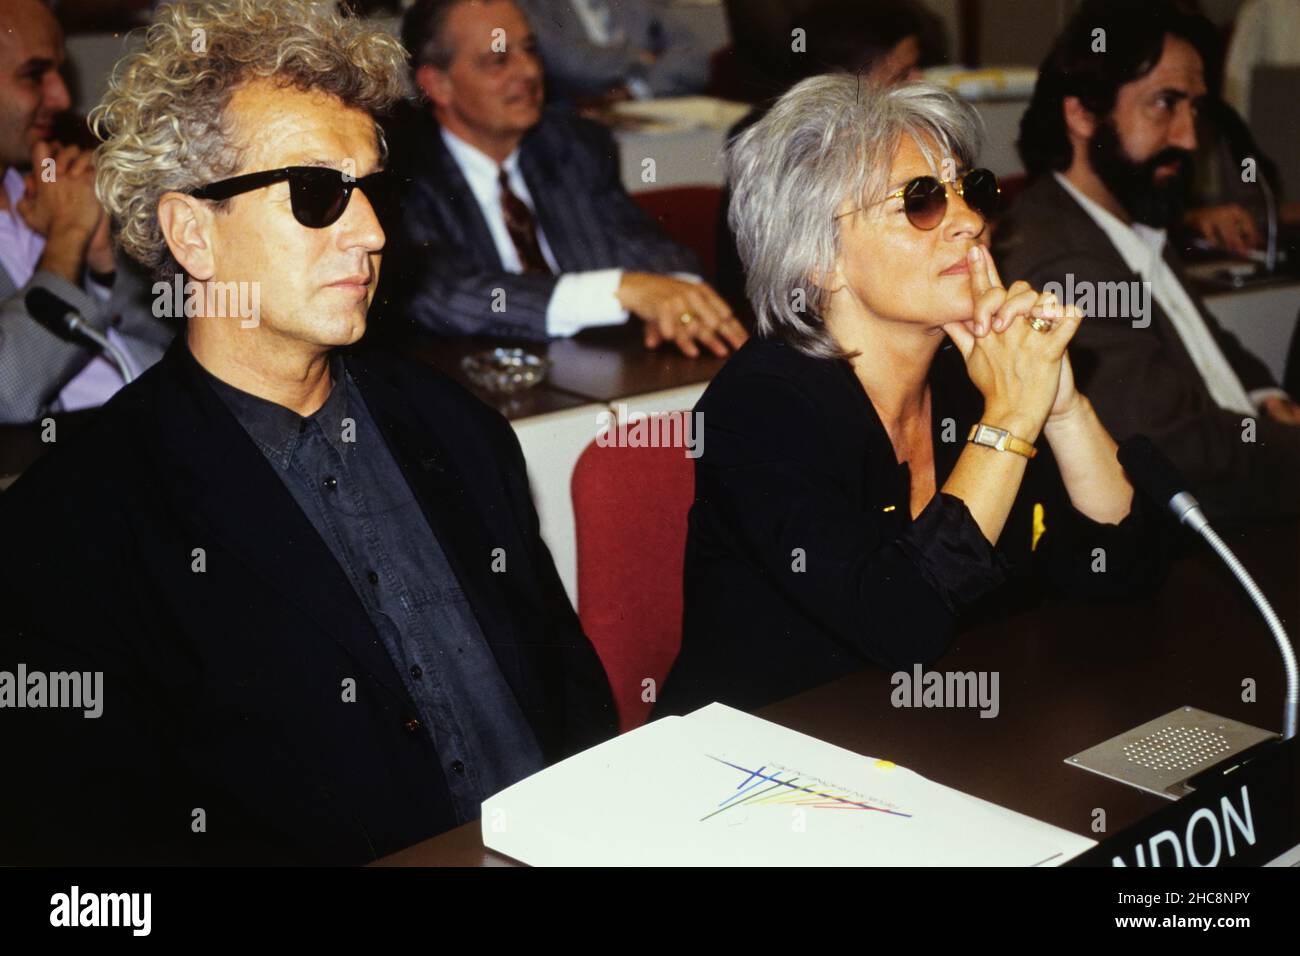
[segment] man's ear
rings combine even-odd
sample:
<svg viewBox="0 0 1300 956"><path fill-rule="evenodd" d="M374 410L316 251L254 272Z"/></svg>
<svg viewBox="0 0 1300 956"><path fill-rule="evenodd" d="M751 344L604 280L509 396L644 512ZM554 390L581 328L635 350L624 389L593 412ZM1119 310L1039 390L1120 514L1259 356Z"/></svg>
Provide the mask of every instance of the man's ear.
<svg viewBox="0 0 1300 956"><path fill-rule="evenodd" d="M196 281L205 281L212 278L216 271L210 232L213 212L201 200L176 192L167 192L159 199L158 214L160 230L173 256L186 274Z"/></svg>
<svg viewBox="0 0 1300 956"><path fill-rule="evenodd" d="M1072 96L1066 96L1063 102L1063 112L1067 130L1072 139L1078 139L1086 142L1090 140L1097 128L1097 117L1082 104L1078 97Z"/></svg>
<svg viewBox="0 0 1300 956"><path fill-rule="evenodd" d="M444 109L449 105L452 93L452 83L449 73L428 64L424 64L418 68L415 74L416 84L426 98L436 106Z"/></svg>

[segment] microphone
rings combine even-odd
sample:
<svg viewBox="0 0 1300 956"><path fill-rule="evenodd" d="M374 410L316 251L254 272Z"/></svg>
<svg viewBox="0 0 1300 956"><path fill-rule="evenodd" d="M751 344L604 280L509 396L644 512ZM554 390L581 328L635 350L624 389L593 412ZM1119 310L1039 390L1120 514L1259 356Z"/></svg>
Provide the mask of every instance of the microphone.
<svg viewBox="0 0 1300 956"><path fill-rule="evenodd" d="M126 384L130 384L135 377L123 352L103 334L86 323L74 307L48 290L38 287L28 291L24 299L28 312L32 318L53 334L67 341L82 344L81 339L88 339L113 363Z"/></svg>
<svg viewBox="0 0 1300 956"><path fill-rule="evenodd" d="M1300 703L1300 680L1294 651L1278 616L1254 580L1211 526L1197 501L1186 489L1186 482L1165 455L1145 435L1136 435L1119 444L1117 458L1137 489L1167 506L1178 520L1202 536L1226 564L1251 598L1266 621L1280 650L1286 675L1286 693L1283 712L1283 738L1289 739L1295 736L1297 724L1297 708Z"/></svg>
<svg viewBox="0 0 1300 956"><path fill-rule="evenodd" d="M1222 135L1234 163L1239 164L1247 159L1254 162L1261 152L1248 125L1235 110L1221 99L1212 98L1204 104L1205 114ZM1262 192L1266 213L1267 243L1264 255L1248 257L1257 262L1262 261L1265 273L1270 275L1276 272L1279 257L1278 228L1279 212L1272 165L1266 161L1261 161L1257 182Z"/></svg>
<svg viewBox="0 0 1300 956"><path fill-rule="evenodd" d="M1267 215L1267 239L1265 263L1265 272L1271 275L1276 272L1278 257L1278 205L1275 193L1266 175L1261 175L1258 180L1265 198Z"/></svg>

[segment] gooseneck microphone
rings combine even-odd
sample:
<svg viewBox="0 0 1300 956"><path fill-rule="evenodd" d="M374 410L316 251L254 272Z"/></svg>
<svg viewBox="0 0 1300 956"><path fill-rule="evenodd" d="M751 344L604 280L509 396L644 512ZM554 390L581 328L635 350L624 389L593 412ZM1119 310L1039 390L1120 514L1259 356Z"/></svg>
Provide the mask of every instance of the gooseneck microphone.
<svg viewBox="0 0 1300 956"><path fill-rule="evenodd" d="M1265 272L1270 275L1276 272L1278 257L1278 223L1279 213L1276 195L1266 175L1261 175L1258 181L1265 198L1267 218L1267 237L1266 241Z"/></svg>
<svg viewBox="0 0 1300 956"><path fill-rule="evenodd" d="M1256 583L1237 558L1210 525L1198 502L1186 489L1186 483L1173 465L1146 436L1136 435L1120 443L1117 458L1136 487L1153 499L1167 505L1179 521L1201 535L1228 566L1255 604L1267 623L1281 652L1286 676L1286 692L1283 715L1283 738L1289 739L1295 736L1297 725L1297 708L1300 703L1300 678L1297 674L1296 656L1281 621Z"/></svg>
<svg viewBox="0 0 1300 956"><path fill-rule="evenodd" d="M126 384L130 384L135 377L125 355L107 336L87 324L75 308L70 304L46 289L38 287L28 291L24 299L28 312L35 321L60 338L80 345L82 339L89 340L113 363Z"/></svg>

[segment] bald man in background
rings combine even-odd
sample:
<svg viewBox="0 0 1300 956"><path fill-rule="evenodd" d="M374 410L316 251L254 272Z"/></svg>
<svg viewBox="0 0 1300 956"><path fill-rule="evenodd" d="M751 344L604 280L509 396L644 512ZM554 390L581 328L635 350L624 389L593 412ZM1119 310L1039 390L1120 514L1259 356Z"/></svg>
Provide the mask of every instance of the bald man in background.
<svg viewBox="0 0 1300 956"><path fill-rule="evenodd" d="M67 340L41 325L29 315L25 301L28 291L42 287L76 310L88 325L105 334L123 351L134 374L157 361L172 336L172 327L152 315L143 273L116 269L108 218L95 198L93 157L89 152L53 141L55 121L72 103L60 71L65 60L62 31L51 12L37 0L5 0L0 9L0 424L33 422L50 413L99 406L123 384L123 377L89 341Z"/></svg>

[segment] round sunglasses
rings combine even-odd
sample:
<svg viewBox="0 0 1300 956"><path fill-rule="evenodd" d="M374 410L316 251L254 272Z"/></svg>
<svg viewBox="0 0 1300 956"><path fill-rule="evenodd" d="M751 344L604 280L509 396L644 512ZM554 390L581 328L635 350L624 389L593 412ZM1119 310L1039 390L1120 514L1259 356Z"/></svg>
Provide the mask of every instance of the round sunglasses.
<svg viewBox="0 0 1300 956"><path fill-rule="evenodd" d="M924 231L933 230L943 221L947 208L947 191L945 182L932 175L914 177L901 188L878 201L836 216L836 220L867 207L895 199L902 199L906 216L913 226ZM976 167L951 183L969 207L987 222L997 213L1000 190L996 175L988 169Z"/></svg>
<svg viewBox="0 0 1300 956"><path fill-rule="evenodd" d="M190 191L188 195L201 199L219 201L285 181L289 182L292 213L297 221L304 226L315 229L328 227L341 218L348 206L353 190L360 187L381 220L391 208L393 197L392 175L385 169L358 179L346 178L340 171L329 167L293 166L278 169L242 175L203 186Z"/></svg>

